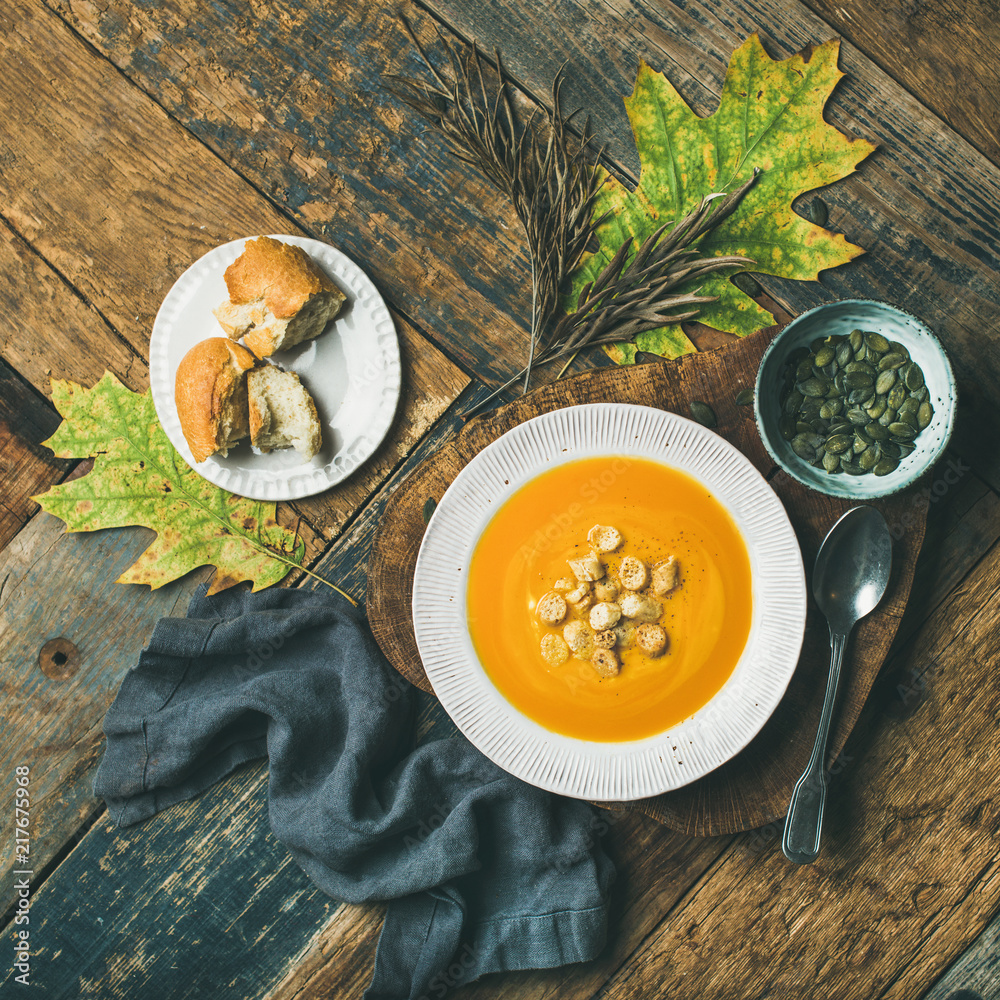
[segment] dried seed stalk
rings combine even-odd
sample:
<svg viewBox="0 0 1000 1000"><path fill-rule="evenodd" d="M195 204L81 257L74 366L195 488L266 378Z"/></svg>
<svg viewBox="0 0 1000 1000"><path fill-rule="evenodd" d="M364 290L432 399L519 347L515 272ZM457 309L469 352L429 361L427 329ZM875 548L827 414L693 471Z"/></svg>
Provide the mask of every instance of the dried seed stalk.
<svg viewBox="0 0 1000 1000"><path fill-rule="evenodd" d="M436 68L408 23L405 27L433 79L418 82L395 75L388 78L390 89L442 133L455 157L479 169L510 200L525 230L532 270L532 318L527 363L519 373L464 415L469 416L523 376L523 392L529 387L533 367L591 346L629 340L646 331L695 317L700 306L716 298L678 290L719 269L753 264L746 258L734 256L705 258L692 246L734 210L759 173L736 192L709 196L699 207L671 227L666 225L647 239L631 257L632 239L626 241L594 282L582 289L575 311L556 320L563 284L578 264L588 243L607 216L593 217L596 198L603 182L592 153L588 121L581 136L572 135L560 110L561 70L553 83L552 106L542 122L537 110L522 124L514 112L499 53L494 50L495 66L485 63L474 43L462 53L438 31L450 63L450 78Z"/></svg>
<svg viewBox="0 0 1000 1000"><path fill-rule="evenodd" d="M630 340L642 332L693 318L704 303L715 301L715 296L704 296L695 291L682 292L678 286L695 282L715 271L752 264L752 260L741 256L703 257L690 245L708 233L733 212L758 176L756 169L751 179L738 190L728 195L718 194L706 197L698 207L673 226L664 226L648 237L631 258L632 239L626 240L595 280L582 288L575 311L560 318L536 360L539 365L566 355L574 355L586 347ZM522 376L523 370L464 415L469 416Z"/></svg>
<svg viewBox="0 0 1000 1000"><path fill-rule="evenodd" d="M525 232L532 270L532 311L528 359L523 373L526 392L541 335L559 309L560 290L566 276L576 267L599 221L593 218L594 201L602 183L591 148L589 121L579 136L570 132L560 110L561 70L553 83L551 108L542 115L536 110L522 123L514 111L499 52L494 51L495 67L485 63L475 43L461 53L439 32L439 38L448 55L451 69L450 79L435 67L409 25L405 26L434 80L416 81L390 76L390 89L443 133L454 156L480 169L491 182L510 199Z"/></svg>

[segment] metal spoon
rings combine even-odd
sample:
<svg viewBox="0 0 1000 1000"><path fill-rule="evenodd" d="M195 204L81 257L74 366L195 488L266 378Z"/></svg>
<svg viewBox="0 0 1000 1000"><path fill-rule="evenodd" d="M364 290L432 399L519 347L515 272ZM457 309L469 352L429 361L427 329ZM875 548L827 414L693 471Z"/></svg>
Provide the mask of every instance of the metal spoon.
<svg viewBox="0 0 1000 1000"><path fill-rule="evenodd" d="M860 506L850 510L839 519L824 539L817 556L813 577L813 594L829 625L831 641L831 662L825 697L815 743L806 769L796 784L791 798L781 847L786 857L799 864L812 862L818 856L826 791L825 760L827 742L844 650L856 622L871 612L883 597L890 576L892 539L883 515L872 506Z"/></svg>

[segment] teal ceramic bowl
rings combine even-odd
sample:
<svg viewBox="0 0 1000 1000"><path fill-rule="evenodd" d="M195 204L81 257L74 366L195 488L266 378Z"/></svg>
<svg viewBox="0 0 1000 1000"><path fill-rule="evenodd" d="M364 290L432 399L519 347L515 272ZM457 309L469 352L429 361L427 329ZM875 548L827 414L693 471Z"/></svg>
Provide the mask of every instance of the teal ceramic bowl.
<svg viewBox="0 0 1000 1000"><path fill-rule="evenodd" d="M888 304L865 300L845 300L824 305L803 314L787 325L765 352L758 371L754 403L757 426L766 449L780 468L806 486L832 496L863 500L890 495L906 488L916 481L942 457L953 431L957 406L957 393L953 373L945 351L934 334L916 318ZM901 459L897 468L886 476L836 474L814 467L795 453L780 432L779 423L782 412L783 375L790 353L801 347L809 348L813 341L833 335L847 335L855 329L877 332L889 340L903 344L922 371L934 412L930 423L915 439L913 452Z"/></svg>

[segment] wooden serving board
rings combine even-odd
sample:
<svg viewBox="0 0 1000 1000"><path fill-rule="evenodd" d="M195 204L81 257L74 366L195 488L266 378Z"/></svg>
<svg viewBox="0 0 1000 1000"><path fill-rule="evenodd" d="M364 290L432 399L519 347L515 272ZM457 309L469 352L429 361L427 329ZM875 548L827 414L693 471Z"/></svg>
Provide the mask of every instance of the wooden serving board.
<svg viewBox="0 0 1000 1000"><path fill-rule="evenodd" d="M592 402L626 402L657 407L689 416L692 399L710 403L718 418L717 432L741 450L767 479L783 503L800 542L808 581L820 542L834 522L855 503L829 497L807 489L774 465L759 438L751 406L735 404L737 392L754 385L760 358L778 327L712 351L694 354L672 361L591 371L541 388L471 422L402 483L387 503L369 563L367 607L373 634L395 669L420 688L431 691L416 647L410 609L415 562L425 527L423 509L428 499L439 500L456 475L482 448L527 419L561 407ZM828 625L810 596L802 656L783 700L757 737L734 759L684 788L631 804L675 830L695 835L718 835L762 827L785 815L793 786L807 762L817 728L829 662ZM908 598L926 524L926 505L915 505L909 493L874 502L884 513L894 536L893 569L888 592L877 610L857 626L848 648L829 746L829 762L839 755L857 719L896 632Z"/></svg>

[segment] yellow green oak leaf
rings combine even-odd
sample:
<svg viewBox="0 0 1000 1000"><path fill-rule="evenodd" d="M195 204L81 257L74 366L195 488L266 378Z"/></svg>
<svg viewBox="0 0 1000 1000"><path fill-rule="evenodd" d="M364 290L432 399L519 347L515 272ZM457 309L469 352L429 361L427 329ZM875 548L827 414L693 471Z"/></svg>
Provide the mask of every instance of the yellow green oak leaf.
<svg viewBox="0 0 1000 1000"><path fill-rule="evenodd" d="M157 537L117 582L145 583L154 590L200 566L210 564L218 568L208 592L215 593L246 579L252 581L254 591L281 581L304 558L304 543L275 521L276 503L245 499L212 485L188 466L161 429L149 390L142 394L131 391L108 371L91 390L63 379L52 381L52 399L64 420L46 444L60 458L94 458L94 468L86 475L55 487L35 499L47 511L65 521L68 531L88 531L141 524L157 532Z"/></svg>
<svg viewBox="0 0 1000 1000"><path fill-rule="evenodd" d="M823 120L823 107L842 75L837 67L839 40L830 41L815 48L810 56L796 55L780 61L769 58L755 33L731 57L718 110L701 119L688 106L665 76L641 62L633 93L625 101L641 164L640 180L633 193L608 174L594 208L594 218L611 213L599 230L600 250L583 261L574 278L570 301L575 302L581 288L598 274L626 238L633 237L636 246L663 224L681 219L711 193L732 191L760 167L763 172L733 214L695 245L706 256L741 255L757 262L747 270L798 280L816 280L821 271L847 262L865 252L839 235L811 223L791 210L795 197L848 176L876 147L862 139L850 139ZM701 293L719 297L701 308L697 321L743 337L774 322L772 315L734 286L726 272L708 276L700 285ZM696 350L678 324L640 334L633 343L608 345L606 351L617 363L631 363L637 349L673 358Z"/></svg>

